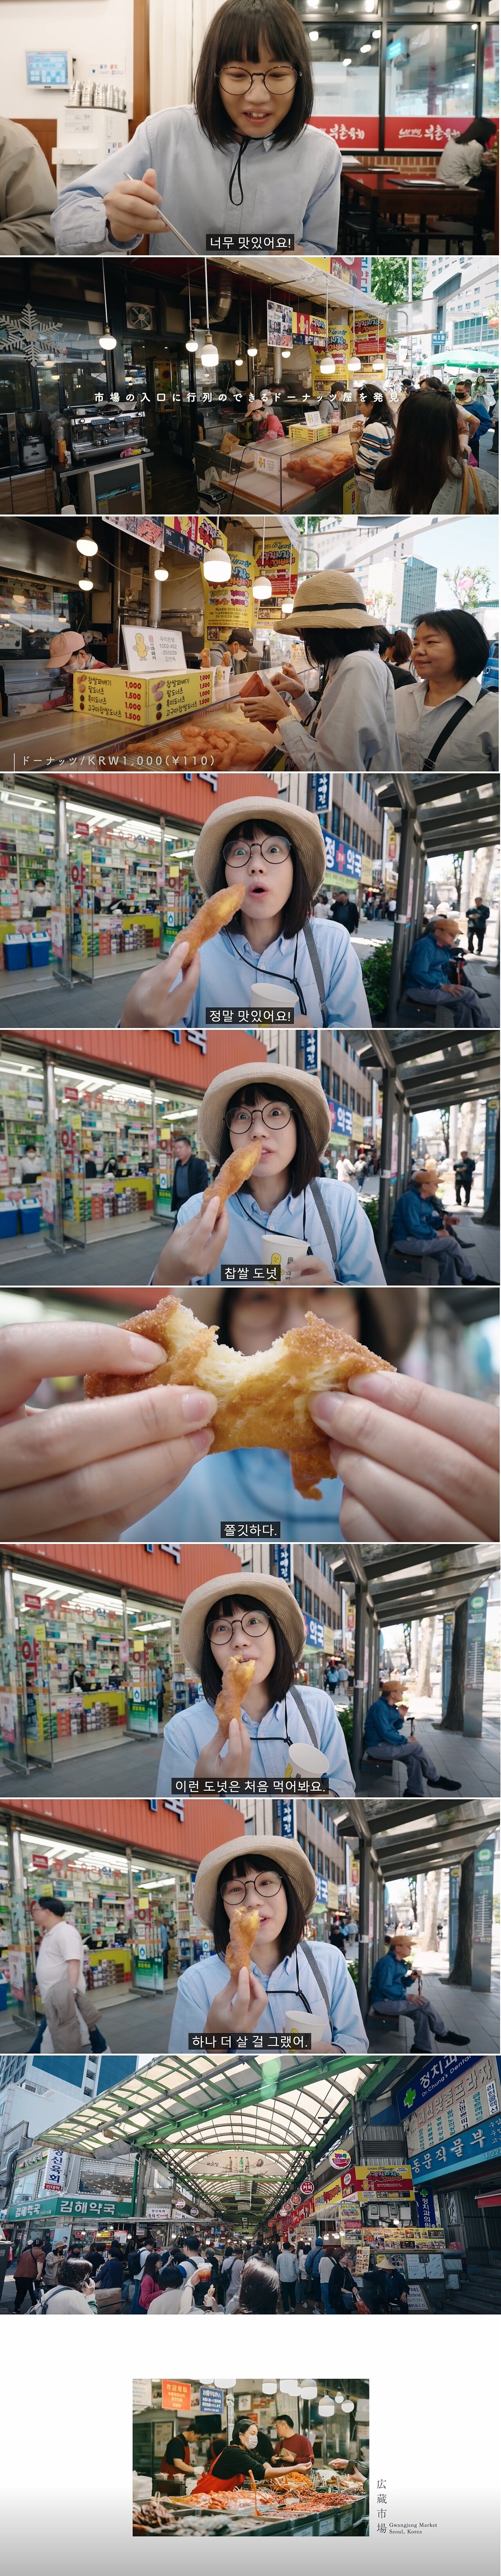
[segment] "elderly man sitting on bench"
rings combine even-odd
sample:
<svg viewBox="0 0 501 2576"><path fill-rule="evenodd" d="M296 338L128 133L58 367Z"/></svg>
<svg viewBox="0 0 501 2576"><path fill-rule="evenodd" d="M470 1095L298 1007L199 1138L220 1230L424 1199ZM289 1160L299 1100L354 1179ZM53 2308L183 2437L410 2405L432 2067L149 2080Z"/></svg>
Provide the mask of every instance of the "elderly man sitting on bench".
<svg viewBox="0 0 501 2576"><path fill-rule="evenodd" d="M379 1697L369 1707L365 1723L365 1757L376 1765L384 1761L388 1762L395 1758L406 1765L408 1775L405 1796L423 1796L426 1782L449 1790L461 1788L460 1781L440 1775L418 1739L412 1735L407 1740L403 1732L407 1704L400 1677L397 1672L392 1672L388 1681L382 1684Z"/></svg>
<svg viewBox="0 0 501 2576"><path fill-rule="evenodd" d="M478 1280L461 1246L454 1238L453 1229L460 1219L455 1211L446 1213L435 1194L438 1178L438 1166L430 1162L414 1170L407 1187L396 1202L392 1230L392 1249L399 1256L430 1254L436 1262L438 1278L441 1284L456 1284L458 1280L478 1285Z"/></svg>
<svg viewBox="0 0 501 2576"><path fill-rule="evenodd" d="M405 992L409 1000L420 1005L441 1007L451 1013L456 1026L488 1026L488 1012L463 971L458 982L458 971L462 963L457 946L459 929L457 917L438 913L429 921L425 922L421 933L410 949L405 968Z"/></svg>
<svg viewBox="0 0 501 2576"><path fill-rule="evenodd" d="M399 1926L394 1934L388 1935L385 1953L374 1965L371 1983L371 2009L374 2015L397 2020L403 2012L414 2021L414 2049L425 2052L432 2048L434 2037L453 2040L457 2044L470 2045L470 2035L447 2029L436 2009L422 1991L421 1977L416 1968L407 1964L412 1950L412 1936L405 1928Z"/></svg>

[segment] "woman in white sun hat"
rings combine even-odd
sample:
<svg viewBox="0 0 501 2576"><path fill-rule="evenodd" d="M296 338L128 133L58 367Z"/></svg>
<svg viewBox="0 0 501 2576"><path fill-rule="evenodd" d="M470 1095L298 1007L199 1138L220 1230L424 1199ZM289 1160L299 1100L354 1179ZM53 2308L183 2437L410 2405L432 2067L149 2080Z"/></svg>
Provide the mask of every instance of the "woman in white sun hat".
<svg viewBox="0 0 501 2576"><path fill-rule="evenodd" d="M295 1682L296 1667L303 1662L306 1630L302 1612L287 1583L273 1576L232 1571L207 1582L188 1597L180 1617L179 1650L188 1668L200 1678L201 1696L165 1725L156 1794L172 1794L175 1779L187 1777L221 1780L252 1778L259 1782L284 1776L288 1765L293 1773L327 1779L330 1791L345 1797L355 1786L343 1732L328 1692ZM247 1689L240 1717L231 1718L227 1737L215 1715L215 1705L228 1661L234 1657L254 1662L252 1681Z"/></svg>
<svg viewBox="0 0 501 2576"><path fill-rule="evenodd" d="M326 859L325 843L317 816L256 795L217 808L203 825L193 861L194 876L205 900L243 881L246 895L226 927L206 941L186 968L186 933L179 933L167 959L139 975L124 1004L121 1025L139 1028L204 1027L207 1008L251 1004L257 980L263 994L294 1007L295 1018L311 1024L357 1028L371 1026L360 966L345 927L333 921L312 919L315 902L324 878ZM311 766L320 765L315 753Z"/></svg>
<svg viewBox="0 0 501 2576"><path fill-rule="evenodd" d="M271 1066L263 1082L256 1078L256 1065L243 1063L235 1080L235 1069L219 1074L209 1086L198 1118L199 1153L213 1157L222 1176L228 1158L249 1145L261 1146L259 1162L226 1203L219 1203L217 1171L211 1197L202 1214L202 1192L181 1207L175 1232L167 1241L154 1274L154 1286L221 1282L221 1263L247 1268L272 1263L274 1244L281 1245L281 1278L329 1287L334 1279L350 1285L385 1284L371 1225L355 1190L324 1174L320 1158L330 1139L330 1112L318 1075ZM290 1263L283 1237L291 1237Z"/></svg>
<svg viewBox="0 0 501 2576"><path fill-rule="evenodd" d="M193 1897L194 1912L213 1934L214 1951L180 1976L169 2041L172 2051L186 2052L190 2034L270 2034L295 2030L310 2037L313 2051L333 2048L340 2054L358 2056L367 2053L368 2043L352 1979L341 1953L330 1944L305 1939L308 1918L316 1897L316 1875L297 1841L266 1835L256 1840L239 1838L206 1856L198 1868ZM239 1905L260 1915L248 1967L243 1965L237 1977L224 1961L234 1912Z"/></svg>
<svg viewBox="0 0 501 2576"><path fill-rule="evenodd" d="M392 638L383 625L368 611L360 584L349 572L324 569L307 577L298 586L289 629L302 637L308 660L320 670L320 686L315 699L307 693L295 703L301 726L293 719L280 720L276 739L290 755L293 769L317 771L322 765L331 770L378 774L402 769L396 725L395 696L392 674L380 655Z"/></svg>

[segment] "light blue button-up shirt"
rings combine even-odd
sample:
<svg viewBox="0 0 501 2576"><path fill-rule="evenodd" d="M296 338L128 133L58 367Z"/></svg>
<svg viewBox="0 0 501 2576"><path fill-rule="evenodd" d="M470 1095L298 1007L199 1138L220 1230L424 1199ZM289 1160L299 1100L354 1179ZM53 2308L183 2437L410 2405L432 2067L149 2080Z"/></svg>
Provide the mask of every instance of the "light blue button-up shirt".
<svg viewBox="0 0 501 2576"><path fill-rule="evenodd" d="M185 1710L179 1710L165 1727L157 1784L157 1795L171 1794L172 1778L193 1776L199 1755L213 1739L218 1727L214 1707L201 1696ZM289 1694L287 1704L289 1745L285 1733L285 1701L274 1703L261 1720L253 1720L244 1709L245 1724L250 1737L249 1775L260 1781L277 1777L284 1773L289 1757L290 1742L303 1742L306 1749L311 1741L303 1718L294 1698ZM320 1690L301 1686L301 1694L314 1727L317 1744L325 1754L330 1790L344 1797L354 1790L355 1785L344 1735L329 1694Z"/></svg>
<svg viewBox="0 0 501 2576"><path fill-rule="evenodd" d="M230 1982L230 1973L223 1961L213 1952L180 1975L168 2047L175 2052L187 2052L189 2033L203 2033L211 2004ZM367 2052L368 2043L353 1982L342 1954L331 1945L315 1943L315 1958L329 1995L329 2016L332 2042L344 2053L357 2056ZM256 1963L250 1963L266 1993L266 2005L256 2026L259 2032L279 2032L284 2030L286 2012L298 1999L298 1982L312 2015L324 2012L328 2032L327 2011L310 1963L301 1950L286 1956L267 1978ZM284 1843L284 1867L287 1847Z"/></svg>
<svg viewBox="0 0 501 2576"><path fill-rule="evenodd" d="M253 983L270 977L273 983L283 982L283 1004L295 1005L295 1018L302 1016L301 992L307 1015L314 1028L322 1026L322 1009L308 948L302 930L297 939L281 934L260 952L254 952L243 931L221 931L199 951L200 969L198 989L178 1025L194 1027L205 1026L207 1007L237 1007L250 1002ZM347 930L339 923L314 919L313 933L325 989L326 1024L356 1029L372 1025L363 983L360 964L352 947Z"/></svg>
<svg viewBox="0 0 501 2576"><path fill-rule="evenodd" d="M282 1233L297 1239L299 1248L305 1240L312 1253L333 1269L333 1257L311 1189L307 1187L305 1193L306 1234L303 1238L303 1193L295 1197L289 1192L267 1216L250 1194L230 1198L228 1205L229 1227L223 1257L224 1264L252 1264L270 1261L273 1249L273 1236ZM384 1284L384 1275L377 1251L372 1226L355 1192L349 1185L323 1177L320 1183L322 1198L335 1235L339 1278L346 1285ZM178 1229L196 1218L200 1211L203 1193L199 1193L178 1214ZM208 1273L193 1275L192 1285L221 1283L221 1263ZM214 1181L214 1193L218 1188L217 1177Z"/></svg>
<svg viewBox="0 0 501 2576"><path fill-rule="evenodd" d="M237 202L232 204L229 191L241 139L236 132L216 148L202 132L192 105L161 110L140 124L130 141L62 191L52 221L58 252L132 253L140 238L124 243L108 238L103 198L125 177L142 180L149 168L155 169L163 213L193 251L205 254L207 232L245 236L250 232L290 233L303 252L331 254L337 247L340 193L341 154L333 137L311 124L287 146L280 143L280 135L247 141L240 160L242 203L237 183L232 191ZM164 259L180 257L183 248L175 233L161 229L150 236L149 254Z"/></svg>
<svg viewBox="0 0 501 2576"><path fill-rule="evenodd" d="M336 1539L340 1537L339 1516L342 1498L342 1484L340 1478L326 1479L321 1486L321 1501L306 1501L293 1486L289 1457L275 1449L255 1448L209 1455L194 1466L180 1487L159 1506L122 1533L124 1539L220 1542L222 1522L271 1519L280 1523L280 1535L287 1539Z"/></svg>

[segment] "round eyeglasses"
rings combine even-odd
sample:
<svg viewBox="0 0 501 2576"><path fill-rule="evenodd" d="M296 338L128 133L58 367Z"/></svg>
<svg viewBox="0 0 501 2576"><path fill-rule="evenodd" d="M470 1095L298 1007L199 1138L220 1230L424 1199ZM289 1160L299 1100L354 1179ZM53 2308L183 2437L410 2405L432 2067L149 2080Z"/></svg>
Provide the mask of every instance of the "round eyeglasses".
<svg viewBox="0 0 501 2576"><path fill-rule="evenodd" d="M288 835L282 834L278 836L267 836L262 842L255 839L250 843L244 840L240 842L228 841L223 844L222 855L226 867L236 869L237 873L251 864L257 850L268 865L276 865L283 864L286 858L291 855L291 844Z"/></svg>
<svg viewBox="0 0 501 2576"><path fill-rule="evenodd" d="M210 1631L211 1642L224 1643L231 1641L236 1630L240 1630L247 1637L256 1639L265 1634L270 1624L269 1619L264 1615L257 1613L250 1612L238 1618L226 1619L217 1619L212 1625Z"/></svg>
<svg viewBox="0 0 501 2576"><path fill-rule="evenodd" d="M261 82L267 89L271 96L280 96L295 88L298 76L297 71L290 65L284 65L282 69L263 75L260 70L251 76L243 67L241 70L224 67L218 76L220 89L234 95L242 95L251 90L255 82Z"/></svg>
<svg viewBox="0 0 501 2576"><path fill-rule="evenodd" d="M241 1134L249 1132L257 1120L262 1120L267 1128L283 1129L290 1123L291 1113L283 1102L271 1102L260 1108L241 1107L225 1115L225 1123L232 1134Z"/></svg>
<svg viewBox="0 0 501 2576"><path fill-rule="evenodd" d="M283 1883L278 1873L271 1871L253 1876L246 1875L234 1880L230 1880L222 1885L221 1891L225 1907L242 1903L243 1891L246 1895L248 1890L252 1888L258 1896L271 1898L280 1892Z"/></svg>

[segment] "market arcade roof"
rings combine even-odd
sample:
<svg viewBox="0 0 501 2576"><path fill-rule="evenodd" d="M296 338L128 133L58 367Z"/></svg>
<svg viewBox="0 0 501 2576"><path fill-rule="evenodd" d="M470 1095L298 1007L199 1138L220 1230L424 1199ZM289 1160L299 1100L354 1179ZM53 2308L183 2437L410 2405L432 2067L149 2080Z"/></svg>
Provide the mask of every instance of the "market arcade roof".
<svg viewBox="0 0 501 2576"><path fill-rule="evenodd" d="M401 773L385 775L378 780L378 800L398 826L405 812L413 813L416 819L416 829L429 863L435 858L455 853L458 848L475 851L484 846L497 844L499 837L499 779L497 775L487 779L484 775L436 776L432 781L422 773L404 777Z"/></svg>
<svg viewBox="0 0 501 2576"><path fill-rule="evenodd" d="M373 1610L381 1628L450 1610L469 1593L498 1573L500 1560L499 1545L484 1541L458 1548L433 1546L425 1547L419 1543L398 1545L389 1541L327 1546L326 1551L338 1584L349 1589L359 1584L366 1591L368 1608Z"/></svg>
<svg viewBox="0 0 501 2576"><path fill-rule="evenodd" d="M374 1029L359 1049L360 1064L367 1072L379 1065L381 1071L396 1075L398 1086L412 1115L477 1101L498 1095L500 1072L500 1044L498 1031L480 1032L471 1035L454 1030L441 1033Z"/></svg>
<svg viewBox="0 0 501 2576"><path fill-rule="evenodd" d="M238 2202L229 2171L210 2174L209 2151L231 2158L242 2152L274 2161L271 2173L250 2172L253 2211L272 2214L323 2147L324 2152L350 2119L354 2097L363 2105L375 2095L387 2094L396 2074L404 2078L411 2060L382 2058L375 2053L360 2061L348 2058L337 2060L331 2071L325 2058L316 2058L300 2068L269 2054L258 2063L243 2056L222 2064L203 2054L193 2067L179 2055L154 2060L94 2104L81 2107L46 2133L46 2140L89 2158L110 2154L118 2145L166 2159L172 2172L199 2194L208 2207L220 2210Z"/></svg>

